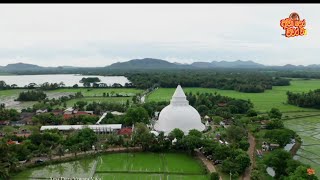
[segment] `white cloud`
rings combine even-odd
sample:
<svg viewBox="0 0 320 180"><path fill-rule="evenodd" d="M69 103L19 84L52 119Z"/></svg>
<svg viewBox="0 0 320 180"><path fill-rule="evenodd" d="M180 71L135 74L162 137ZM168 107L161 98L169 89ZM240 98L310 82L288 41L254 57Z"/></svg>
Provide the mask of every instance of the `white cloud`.
<svg viewBox="0 0 320 180"><path fill-rule="evenodd" d="M230 60L243 59L272 64L286 63L307 64L317 62L316 49L319 45L320 36L319 32L320 24L318 10L320 6L316 4L297 4L291 5L285 4L188 4L88 4L0 4L0 65L4 65L18 61L29 63L37 62L48 66L59 65L72 65L76 64L80 66L103 66L119 60L124 61L132 58L149 57L175 59L181 63L193 61ZM288 39L282 36L283 31L279 25L280 19L287 17L292 11L296 11L307 20L308 36Z"/></svg>

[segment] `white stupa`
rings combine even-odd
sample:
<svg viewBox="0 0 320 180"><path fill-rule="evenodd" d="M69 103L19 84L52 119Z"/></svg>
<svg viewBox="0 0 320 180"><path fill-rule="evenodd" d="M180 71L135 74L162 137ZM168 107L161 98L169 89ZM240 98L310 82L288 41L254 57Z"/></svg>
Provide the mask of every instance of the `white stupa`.
<svg viewBox="0 0 320 180"><path fill-rule="evenodd" d="M190 129L196 129L200 131L201 131L205 130L205 126L206 125L202 124L200 115L196 109L189 105L189 103L180 85L179 84L172 97L170 104L164 108L162 110L160 113L159 118L154 127L154 129L158 131L163 131L167 136L173 129L177 128L181 129L185 134L188 134Z"/></svg>

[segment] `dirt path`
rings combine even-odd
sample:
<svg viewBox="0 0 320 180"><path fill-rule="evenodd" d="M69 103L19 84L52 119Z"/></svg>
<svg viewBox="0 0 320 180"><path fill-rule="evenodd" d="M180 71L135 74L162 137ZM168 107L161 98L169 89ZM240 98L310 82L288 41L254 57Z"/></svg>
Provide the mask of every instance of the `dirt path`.
<svg viewBox="0 0 320 180"><path fill-rule="evenodd" d="M250 180L251 174L252 169L255 167L255 152L256 144L254 136L250 133L248 135L248 139L250 146L247 152L250 158L251 162L251 163L250 167L247 168L243 176L242 175L242 180Z"/></svg>
<svg viewBox="0 0 320 180"><path fill-rule="evenodd" d="M199 158L204 164L207 168L209 172L209 173L216 172L217 172L212 162L205 157L199 150L196 150L197 155ZM220 180L222 180L221 176L220 175Z"/></svg>

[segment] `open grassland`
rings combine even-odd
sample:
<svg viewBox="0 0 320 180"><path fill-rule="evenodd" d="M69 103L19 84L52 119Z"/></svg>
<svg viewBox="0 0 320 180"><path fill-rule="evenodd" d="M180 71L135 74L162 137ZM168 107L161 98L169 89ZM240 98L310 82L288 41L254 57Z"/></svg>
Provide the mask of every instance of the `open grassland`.
<svg viewBox="0 0 320 180"><path fill-rule="evenodd" d="M81 91L85 98L74 99L67 102L67 106L73 106L75 102L80 101L85 101L89 103L94 101L97 102L113 102L126 103L128 98L131 102L132 97L103 97L103 93L110 96L116 96L116 94L127 96L133 96L138 93L142 93L144 91L139 89L129 88L63 88L61 89L46 91L46 93L49 99L61 97L62 96L67 96ZM15 109L20 110L24 108L30 107L37 102L25 102L13 101L18 98L20 92L24 91L28 91L28 89L11 89L9 90L0 90L0 103L5 103L6 107Z"/></svg>
<svg viewBox="0 0 320 180"><path fill-rule="evenodd" d="M294 130L300 136L302 140L302 145L297 154L295 158L304 163L311 165L316 171L317 176L320 177L320 122L320 115L313 114L309 112L304 113L300 112L298 115L298 112L295 116L300 115L295 119L290 119L285 121L285 126L290 129Z"/></svg>
<svg viewBox="0 0 320 180"><path fill-rule="evenodd" d="M186 93L192 92L193 93L213 93L217 92L217 93L222 95L240 99L248 100L249 98L253 102L255 109L261 112L265 112L270 110L273 107L280 109L282 112L297 111L318 111L313 109L303 108L287 104L287 98L286 91L299 92L305 92L316 89L320 89L320 80L307 80L295 79L291 81L291 86L274 86L272 90L267 90L263 93L245 93L239 92L232 90L221 90L213 88L183 88ZM176 88L159 88L148 96L148 101L169 101L171 98Z"/></svg>
<svg viewBox="0 0 320 180"><path fill-rule="evenodd" d="M80 101L84 101L88 103L97 102L101 102L99 103L103 102L118 103L125 104L127 100L131 101L132 98L130 97L83 97L85 98L80 98L74 99L67 101L67 107L69 107L73 106L76 102Z"/></svg>
<svg viewBox="0 0 320 180"><path fill-rule="evenodd" d="M53 92L72 93L74 94L75 93L80 92L85 96L103 96L103 93L109 93L110 97L113 93L113 95L118 94L132 96L138 93L142 93L143 91L143 90L131 88L63 88L59 89L50 91L47 91L48 93Z"/></svg>

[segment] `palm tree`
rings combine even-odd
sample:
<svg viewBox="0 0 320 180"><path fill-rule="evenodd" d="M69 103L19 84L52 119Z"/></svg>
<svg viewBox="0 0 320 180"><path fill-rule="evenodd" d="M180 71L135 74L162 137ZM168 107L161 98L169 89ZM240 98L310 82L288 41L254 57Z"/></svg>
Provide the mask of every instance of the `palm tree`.
<svg viewBox="0 0 320 180"><path fill-rule="evenodd" d="M58 145L57 150L57 155L59 155L60 160L62 155L63 157L64 155L64 151L65 153L64 148L62 145Z"/></svg>

